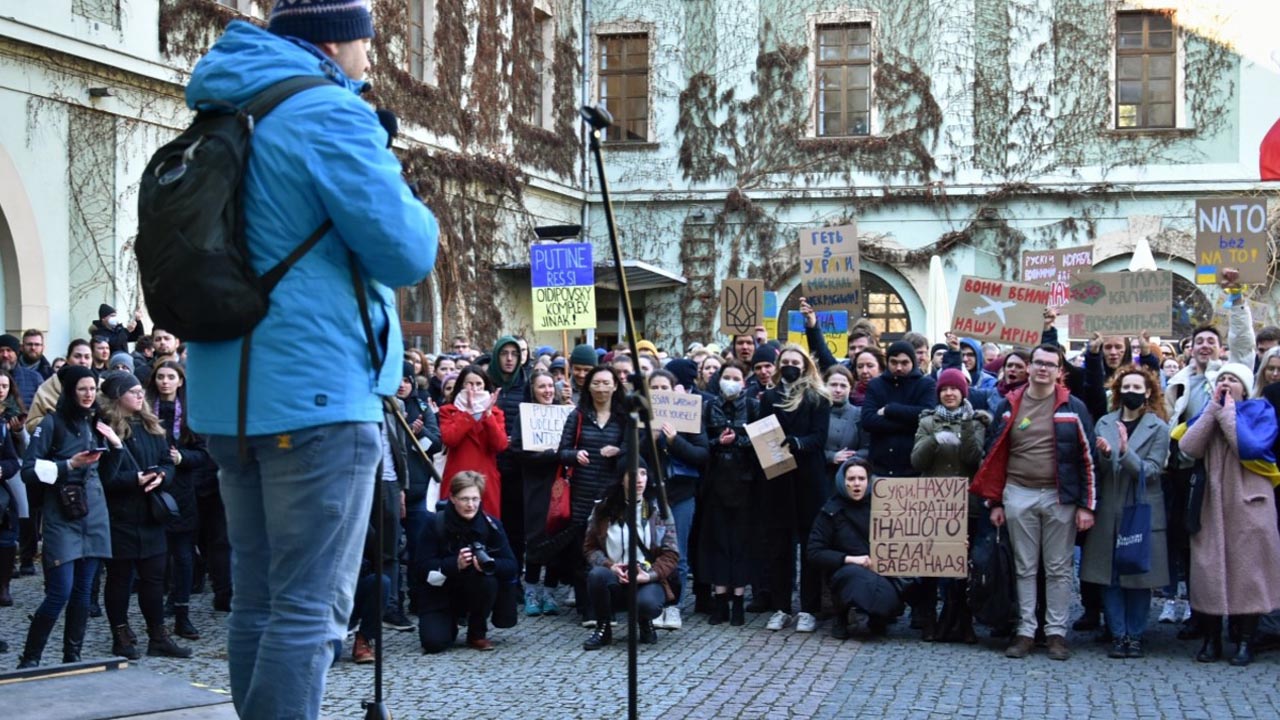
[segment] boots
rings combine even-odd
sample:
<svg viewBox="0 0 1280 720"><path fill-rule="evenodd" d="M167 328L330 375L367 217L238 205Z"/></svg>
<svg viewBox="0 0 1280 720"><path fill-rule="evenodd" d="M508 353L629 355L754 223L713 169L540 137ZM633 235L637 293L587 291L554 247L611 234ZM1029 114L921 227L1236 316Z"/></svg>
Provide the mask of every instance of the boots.
<svg viewBox="0 0 1280 720"><path fill-rule="evenodd" d="M708 625L717 625L725 623L728 619L729 615L729 601L727 592L713 595L711 603L710 616L708 620Z"/></svg>
<svg viewBox="0 0 1280 720"><path fill-rule="evenodd" d="M0 547L0 607L9 607L14 604L10 590L10 583L14 570L14 563L17 547Z"/></svg>
<svg viewBox="0 0 1280 720"><path fill-rule="evenodd" d="M18 669L34 668L39 666L43 651L57 618L44 615L38 613L33 616L26 640L23 652L19 659Z"/></svg>
<svg viewBox="0 0 1280 720"><path fill-rule="evenodd" d="M169 635L162 621L151 625L148 629L149 640L147 651L147 656L159 656L177 658L191 658L192 651L175 643Z"/></svg>
<svg viewBox="0 0 1280 720"><path fill-rule="evenodd" d="M731 600L730 619L730 625L739 627L745 625L745 620L744 597L741 595L734 595Z"/></svg>
<svg viewBox="0 0 1280 720"><path fill-rule="evenodd" d="M588 651L597 650L612 643L612 623L605 621L601 621L596 627L586 641L583 642L583 649Z"/></svg>
<svg viewBox="0 0 1280 720"><path fill-rule="evenodd" d="M63 664L81 662L81 651L86 630L89 609L87 605L70 604L66 607L63 646Z"/></svg>
<svg viewBox="0 0 1280 720"><path fill-rule="evenodd" d="M186 603L174 604L174 634L182 638L195 641L200 639L200 635L198 631L190 621L189 614L189 607Z"/></svg>
<svg viewBox="0 0 1280 720"><path fill-rule="evenodd" d="M1201 648L1196 656L1196 661L1204 663L1210 663L1218 661L1222 656L1222 617L1200 614L1200 629L1203 640Z"/></svg>
<svg viewBox="0 0 1280 720"><path fill-rule="evenodd" d="M132 631L128 624L114 626L112 630L113 636L112 654L118 656L123 657L129 660L138 660L140 656Z"/></svg>
<svg viewBox="0 0 1280 720"><path fill-rule="evenodd" d="M1240 667L1246 666L1252 663L1254 659L1254 647L1259 621L1259 615L1242 615L1237 618L1238 643L1236 653L1229 661L1230 665Z"/></svg>

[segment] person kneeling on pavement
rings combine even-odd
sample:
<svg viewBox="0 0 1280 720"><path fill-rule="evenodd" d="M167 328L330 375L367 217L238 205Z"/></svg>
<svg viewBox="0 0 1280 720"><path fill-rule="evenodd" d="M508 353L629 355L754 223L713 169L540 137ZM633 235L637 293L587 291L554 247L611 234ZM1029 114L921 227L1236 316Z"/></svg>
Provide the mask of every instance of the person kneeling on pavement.
<svg viewBox="0 0 1280 720"><path fill-rule="evenodd" d="M467 629L467 646L477 650L493 650L493 644L486 636L490 615L514 615L514 607L507 613L499 606L499 594L504 596L503 602L514 602L514 595L499 590L516 586L517 564L501 522L479 510L485 482L484 476L474 471L463 471L451 477L449 502L428 518L419 537L414 582L419 585L423 606L418 629L424 653L440 653L455 644L459 618L465 618ZM500 628L514 624L494 621Z"/></svg>
<svg viewBox="0 0 1280 720"><path fill-rule="evenodd" d="M868 629L871 635L884 635L888 624L903 612L904 579L881 576L875 572L870 555L871 480L869 463L855 456L847 460L839 469L835 477L835 496L824 505L815 519L807 547L808 561L827 577L836 609L831 635L838 639L848 639L847 611L855 609L868 615Z"/></svg>
<svg viewBox="0 0 1280 720"><path fill-rule="evenodd" d="M587 589L593 612L589 615L596 623L593 632L583 644L584 650L595 650L612 642L613 610L626 604L626 586L631 580L628 570L629 527L627 521L629 474L624 472L621 481L608 489L592 511L585 534L584 549L588 566ZM679 578L676 569L679 557L676 526L670 511L662 512L653 494L646 495L648 472L645 462L641 460L636 475L636 491L641 499L637 506L635 522L637 529L637 571L634 577L637 586L638 641L649 644L657 641L653 622L662 612L665 603L677 597Z"/></svg>

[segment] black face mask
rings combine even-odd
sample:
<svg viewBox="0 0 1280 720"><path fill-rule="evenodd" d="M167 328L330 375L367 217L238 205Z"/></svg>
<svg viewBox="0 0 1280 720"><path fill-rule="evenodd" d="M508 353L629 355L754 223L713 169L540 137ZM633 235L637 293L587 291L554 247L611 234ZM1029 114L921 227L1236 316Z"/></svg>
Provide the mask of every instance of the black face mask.
<svg viewBox="0 0 1280 720"><path fill-rule="evenodd" d="M1132 392L1122 392L1120 396L1120 400L1124 407L1130 410L1136 410L1144 406L1147 401L1146 393Z"/></svg>
<svg viewBox="0 0 1280 720"><path fill-rule="evenodd" d="M796 382L801 377L801 368L794 366L783 366L780 370L780 375L783 381L789 384Z"/></svg>

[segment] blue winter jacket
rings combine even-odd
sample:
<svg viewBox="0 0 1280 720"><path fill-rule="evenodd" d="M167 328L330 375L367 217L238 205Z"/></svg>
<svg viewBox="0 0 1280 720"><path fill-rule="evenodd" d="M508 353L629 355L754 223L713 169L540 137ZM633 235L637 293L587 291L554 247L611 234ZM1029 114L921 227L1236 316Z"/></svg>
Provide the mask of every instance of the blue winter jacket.
<svg viewBox="0 0 1280 720"><path fill-rule="evenodd" d="M339 422L381 422L381 395L394 396L400 381L403 345L393 288L421 282L435 264L438 228L433 214L408 190L397 158L386 148L388 137L370 106L358 97L365 83L347 78L339 67L309 43L274 35L247 22L235 21L198 63L185 93L189 107L211 98L243 103L272 84L293 76L314 75L330 78L333 84L305 90L287 99L256 125L245 183L244 206L251 263L262 274L288 254L329 217L334 228L286 274L272 294L270 312L252 334L247 435L272 434ZM191 426L203 434L236 435L238 373L241 340L211 343L189 343L188 392ZM381 366L373 369L352 281L350 259L353 254L363 278Z"/></svg>

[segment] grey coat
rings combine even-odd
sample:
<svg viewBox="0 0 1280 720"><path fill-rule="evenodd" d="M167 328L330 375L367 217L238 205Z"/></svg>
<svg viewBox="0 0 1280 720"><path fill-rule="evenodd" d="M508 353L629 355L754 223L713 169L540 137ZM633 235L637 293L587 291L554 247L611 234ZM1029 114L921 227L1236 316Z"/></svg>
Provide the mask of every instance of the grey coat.
<svg viewBox="0 0 1280 720"><path fill-rule="evenodd" d="M831 418L824 452L827 465L833 469L836 465L835 454L842 449L853 449L860 458L867 459L870 447L870 434L861 430L861 409L847 401L843 406L831 406Z"/></svg>
<svg viewBox="0 0 1280 720"><path fill-rule="evenodd" d="M110 558L112 554L110 526L106 501L96 463L79 469L70 469L69 458L97 445L89 420L80 420L72 426L58 412L44 416L33 433L24 457L22 476L28 488L40 488L44 492L42 513L43 525L43 561L46 566L54 567L83 558ZM86 517L73 521L65 518L58 503L57 486L68 481L85 484L85 494L89 511ZM37 459L55 461L58 473L55 485L43 485L37 478L34 465ZM56 435L60 441L60 447L54 447ZM55 430L55 423L62 426L60 431Z"/></svg>
<svg viewBox="0 0 1280 720"><path fill-rule="evenodd" d="M1122 455L1118 452L1119 440L1120 410L1101 417L1096 426L1096 436L1105 439L1112 448L1111 458L1107 458L1098 453L1098 503L1095 512L1095 524L1086 537L1082 555L1081 580L1107 586L1115 584L1126 589L1147 589L1167 586L1169 579L1166 537L1167 523L1164 498L1161 487L1161 476L1169 454L1170 430L1167 424L1151 412L1145 413L1129 438L1127 451ZM1139 575L1121 575L1116 582L1111 575L1116 538L1124 507L1131 503L1139 481L1139 472L1145 468L1146 489L1145 502L1151 506L1152 529L1150 543L1151 553L1150 572Z"/></svg>

